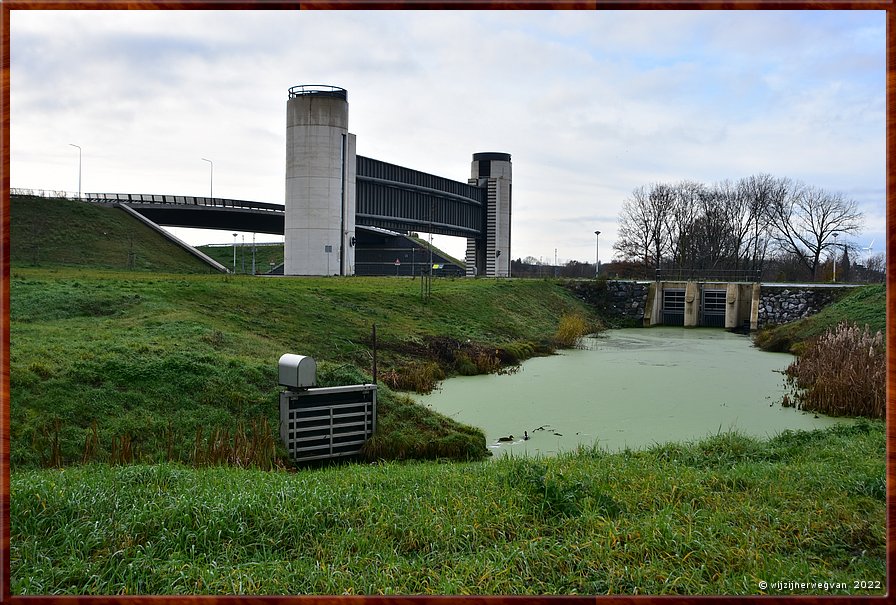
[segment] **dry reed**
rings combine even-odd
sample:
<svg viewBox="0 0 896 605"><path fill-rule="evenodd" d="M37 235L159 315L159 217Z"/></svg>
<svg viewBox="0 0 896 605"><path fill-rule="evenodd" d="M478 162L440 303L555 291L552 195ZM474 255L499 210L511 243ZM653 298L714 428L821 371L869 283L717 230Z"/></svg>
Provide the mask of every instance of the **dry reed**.
<svg viewBox="0 0 896 605"><path fill-rule="evenodd" d="M792 394L784 397L784 405L834 416L860 416L883 419L885 415L885 389L886 359L884 338L880 331L872 334L867 326L862 328L844 321L834 328L829 330L807 346L803 354L784 371Z"/></svg>

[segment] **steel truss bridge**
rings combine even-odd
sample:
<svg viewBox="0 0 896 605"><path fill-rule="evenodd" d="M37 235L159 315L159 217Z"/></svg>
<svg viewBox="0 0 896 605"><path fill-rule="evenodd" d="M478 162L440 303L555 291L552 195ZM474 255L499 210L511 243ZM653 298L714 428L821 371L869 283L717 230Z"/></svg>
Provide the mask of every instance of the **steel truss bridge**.
<svg viewBox="0 0 896 605"><path fill-rule="evenodd" d="M415 231L466 238L483 238L484 234L487 188L444 178L357 155L356 192L356 225L383 228L402 232ZM82 198L88 201L106 204L125 204L158 225L253 232L284 235L285 206L281 204L198 196L123 193L87 193Z"/></svg>

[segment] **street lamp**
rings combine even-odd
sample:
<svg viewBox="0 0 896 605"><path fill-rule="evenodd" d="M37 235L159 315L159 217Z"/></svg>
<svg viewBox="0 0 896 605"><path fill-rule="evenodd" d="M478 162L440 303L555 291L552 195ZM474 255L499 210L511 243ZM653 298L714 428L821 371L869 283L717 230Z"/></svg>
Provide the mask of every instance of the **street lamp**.
<svg viewBox="0 0 896 605"><path fill-rule="evenodd" d="M81 171L82 161L81 163L82 155L82 148L78 145L69 143L69 145L75 147L79 149L79 168L78 191L78 198L81 199Z"/></svg>
<svg viewBox="0 0 896 605"><path fill-rule="evenodd" d="M209 162L210 166L210 196L208 197L212 198L213 196L213 163L211 160L204 158L200 158L204 161Z"/></svg>
<svg viewBox="0 0 896 605"><path fill-rule="evenodd" d="M236 271L236 255L237 237L238 233L233 233L234 240L233 247L233 272L235 275Z"/></svg>
<svg viewBox="0 0 896 605"><path fill-rule="evenodd" d="M601 232L598 230L595 231L596 239L596 270L595 277L599 277L599 236Z"/></svg>
<svg viewBox="0 0 896 605"><path fill-rule="evenodd" d="M836 265L837 243L837 239L839 235L839 232L835 232L831 235L833 235L835 242L834 254L833 263L833 282L836 282Z"/></svg>

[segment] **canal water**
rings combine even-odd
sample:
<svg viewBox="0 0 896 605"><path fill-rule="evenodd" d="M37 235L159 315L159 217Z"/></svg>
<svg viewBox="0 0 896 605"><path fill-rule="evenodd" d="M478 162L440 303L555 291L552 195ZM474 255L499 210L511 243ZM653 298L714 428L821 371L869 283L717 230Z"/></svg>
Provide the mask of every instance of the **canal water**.
<svg viewBox="0 0 896 605"><path fill-rule="evenodd" d="M583 348L524 362L517 373L452 378L442 382L440 389L418 399L422 404L459 421L481 428L494 455L550 455L594 444L606 450L638 449L672 441L692 441L729 430L764 439L786 430L810 430L848 421L782 407L779 402L786 391L782 372L793 359L790 354L764 352L752 346L751 338L717 329L658 327L611 330L583 339Z"/></svg>

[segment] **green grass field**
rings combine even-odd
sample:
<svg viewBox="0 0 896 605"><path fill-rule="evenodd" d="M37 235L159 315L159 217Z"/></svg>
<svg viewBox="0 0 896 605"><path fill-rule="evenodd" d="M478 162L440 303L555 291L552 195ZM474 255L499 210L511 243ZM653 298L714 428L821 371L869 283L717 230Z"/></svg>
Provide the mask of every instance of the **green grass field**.
<svg viewBox="0 0 896 605"><path fill-rule="evenodd" d="M176 465L88 466L12 473L11 562L12 594L636 594L814 595L883 594L886 585L884 423L865 422L824 431L783 434L767 442L725 433L694 444L674 444L615 454L587 450L550 459L507 459L476 463L396 463L338 466L294 473L222 468L196 470ZM791 581L842 583L838 588L776 589L773 583ZM855 588L859 579L879 588Z"/></svg>

